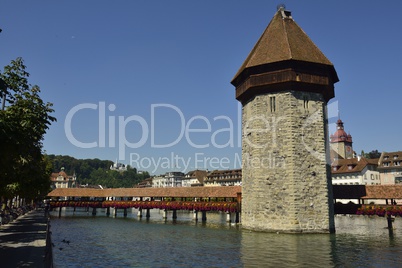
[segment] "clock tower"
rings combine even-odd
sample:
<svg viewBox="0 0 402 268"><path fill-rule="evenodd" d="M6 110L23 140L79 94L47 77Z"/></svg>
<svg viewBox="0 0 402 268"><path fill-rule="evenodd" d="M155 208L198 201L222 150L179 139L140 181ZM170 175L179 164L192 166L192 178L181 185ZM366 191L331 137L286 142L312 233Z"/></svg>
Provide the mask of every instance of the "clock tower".
<svg viewBox="0 0 402 268"><path fill-rule="evenodd" d="M353 152L352 141L352 135L348 134L345 132L342 120L338 119L337 124L337 128L336 132L332 135L330 137L330 142L331 150L333 150L340 157L344 159L348 159L353 158L354 150Z"/></svg>

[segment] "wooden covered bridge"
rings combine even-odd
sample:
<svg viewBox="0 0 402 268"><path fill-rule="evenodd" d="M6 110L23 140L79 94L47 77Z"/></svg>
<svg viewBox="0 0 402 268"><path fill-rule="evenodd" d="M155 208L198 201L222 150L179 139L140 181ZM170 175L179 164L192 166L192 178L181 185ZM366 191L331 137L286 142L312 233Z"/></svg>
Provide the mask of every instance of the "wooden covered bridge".
<svg viewBox="0 0 402 268"><path fill-rule="evenodd" d="M95 216L98 208L106 208L106 214L110 216L110 207L114 208L115 216L118 209L123 209L125 217L129 208L134 208L138 209L138 216L141 217L144 209L146 217L150 218L150 209L163 209L163 218L167 218L167 210L173 211L173 219L177 218L176 210L189 210L194 211L194 218L198 221L198 212L202 212L202 220L206 222L206 211L219 211L226 212L228 221L231 221L231 214L235 215L235 222L239 223L239 214L241 210L241 186L226 186L224 187L188 187L166 188L118 188L102 189L80 188L57 188L49 193L48 197L52 198L50 205L52 209L59 208L59 217L63 207L71 207L75 209L79 207L83 207L88 210L92 207L92 214Z"/></svg>
<svg viewBox="0 0 402 268"><path fill-rule="evenodd" d="M117 188L103 189L81 188L59 188L52 191L47 195L53 200L49 203L53 209L59 208L59 216L63 207L71 207L75 209L79 207L83 207L88 210L92 207L92 214L96 215L97 208L106 208L106 213L110 216L110 208L114 208L115 216L118 209L123 209L125 217L129 208L134 208L138 209L138 216L141 217L144 209L146 217L150 217L149 209L162 209L164 212L163 217L166 218L169 210L173 211L173 218L176 218L176 210L190 210L194 211L194 218L198 221L198 212L202 212L202 220L206 221L206 211L220 211L228 213L228 221L231 221L231 214L235 215L235 222L239 222L239 214L241 211L241 196L242 190L241 186L223 186L221 187L194 187L160 188ZM377 200L383 200L381 207L387 206L402 207L399 201L402 201L402 185L333 185L333 193L335 208L335 214L356 214L359 209L366 209L370 201ZM341 204L336 201L348 199L358 200L355 204Z"/></svg>

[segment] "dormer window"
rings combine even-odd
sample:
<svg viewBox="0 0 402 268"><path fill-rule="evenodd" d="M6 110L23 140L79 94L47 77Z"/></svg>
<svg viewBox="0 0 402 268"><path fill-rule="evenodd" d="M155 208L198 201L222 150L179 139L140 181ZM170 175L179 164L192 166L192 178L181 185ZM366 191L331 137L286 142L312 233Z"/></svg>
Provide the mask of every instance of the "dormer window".
<svg viewBox="0 0 402 268"><path fill-rule="evenodd" d="M353 169L353 165L348 165L348 170L352 170Z"/></svg>
<svg viewBox="0 0 402 268"><path fill-rule="evenodd" d="M384 167L388 167L390 163L391 162L384 162L383 165Z"/></svg>
<svg viewBox="0 0 402 268"><path fill-rule="evenodd" d="M388 160L389 158L389 156L384 156L384 160Z"/></svg>
<svg viewBox="0 0 402 268"><path fill-rule="evenodd" d="M393 157L394 161L396 159L398 159L398 155L394 155Z"/></svg>

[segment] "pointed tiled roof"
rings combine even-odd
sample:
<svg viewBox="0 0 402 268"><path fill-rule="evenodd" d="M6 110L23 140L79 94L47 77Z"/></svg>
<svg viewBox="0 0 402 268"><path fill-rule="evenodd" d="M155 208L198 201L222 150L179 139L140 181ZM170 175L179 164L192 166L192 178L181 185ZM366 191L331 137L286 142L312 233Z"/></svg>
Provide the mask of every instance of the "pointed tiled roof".
<svg viewBox="0 0 402 268"><path fill-rule="evenodd" d="M328 65L333 65L292 18L293 17L284 15L288 11L278 10L269 24L235 76L236 77L245 69L250 67L288 60L297 60Z"/></svg>
<svg viewBox="0 0 402 268"><path fill-rule="evenodd" d="M250 98L250 96L261 93L261 88L264 87L264 91L274 91L278 90L277 86L281 83L287 83L287 89L296 88L295 90L318 92L323 93L326 100L328 100L334 96L333 89L333 84L339 81L337 74L333 65L292 18L290 12L280 8L276 13L271 21L238 71L231 82L236 88L236 98L243 102ZM249 89L257 90L251 93Z"/></svg>

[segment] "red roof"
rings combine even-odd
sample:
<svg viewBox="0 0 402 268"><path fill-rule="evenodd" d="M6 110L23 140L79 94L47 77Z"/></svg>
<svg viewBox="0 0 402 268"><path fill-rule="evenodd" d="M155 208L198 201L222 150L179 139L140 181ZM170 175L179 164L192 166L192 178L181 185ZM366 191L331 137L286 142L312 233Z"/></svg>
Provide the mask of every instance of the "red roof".
<svg viewBox="0 0 402 268"><path fill-rule="evenodd" d="M402 151L398 151L394 152L383 152L381 155L379 162L379 166L378 168L382 170L393 170L396 172L400 172L402 169Z"/></svg>
<svg viewBox="0 0 402 268"><path fill-rule="evenodd" d="M356 158L344 159L337 159L331 164L332 168L332 174L353 173L357 173L363 171L363 169L367 166L373 166L376 168L378 165L378 159L368 159L364 157L361 157L361 159Z"/></svg>
<svg viewBox="0 0 402 268"><path fill-rule="evenodd" d="M352 136L344 131L343 123L342 120L338 119L337 124L337 130L334 134L330 136L330 141L331 143L340 142L348 142L352 143Z"/></svg>
<svg viewBox="0 0 402 268"><path fill-rule="evenodd" d="M364 199L402 199L402 185L366 185L366 196L362 197Z"/></svg>
<svg viewBox="0 0 402 268"><path fill-rule="evenodd" d="M49 197L62 197L66 196L71 197L201 197L228 197L235 198L242 190L241 186L224 186L220 187L182 187L160 188L121 188L99 189L77 188L59 188L55 189L48 194Z"/></svg>
<svg viewBox="0 0 402 268"><path fill-rule="evenodd" d="M72 177L70 176L69 176L65 173L67 172L61 171L60 172L52 173L51 176L51 181L57 181L57 179L59 176L63 177L63 180L67 180L67 179Z"/></svg>

